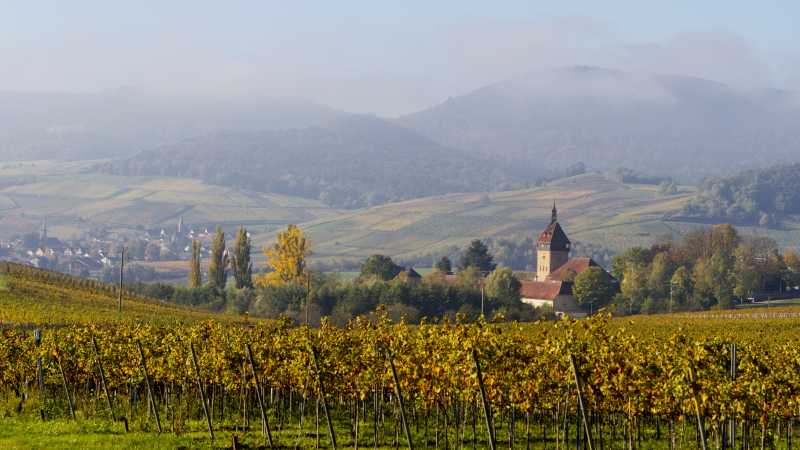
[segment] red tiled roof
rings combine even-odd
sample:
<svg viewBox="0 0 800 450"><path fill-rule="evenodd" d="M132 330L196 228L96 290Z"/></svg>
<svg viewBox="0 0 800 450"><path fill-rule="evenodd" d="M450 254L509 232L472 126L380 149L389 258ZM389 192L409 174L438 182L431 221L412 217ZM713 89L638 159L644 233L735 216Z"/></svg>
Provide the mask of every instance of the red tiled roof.
<svg viewBox="0 0 800 450"><path fill-rule="evenodd" d="M592 259L588 257L580 257L576 258L573 258L550 274L549 279L553 280L562 281L566 279L570 274L574 272L574 275L578 275L590 267L599 267L599 265Z"/></svg>
<svg viewBox="0 0 800 450"><path fill-rule="evenodd" d="M565 233L558 222L552 222L547 227L539 236L537 240L537 244L543 244L558 248L566 249L570 242Z"/></svg>
<svg viewBox="0 0 800 450"><path fill-rule="evenodd" d="M556 296L570 294L571 290L569 283L560 281L546 281L542 282L534 281L521 281L521 289L520 293L522 298L546 300L555 300Z"/></svg>

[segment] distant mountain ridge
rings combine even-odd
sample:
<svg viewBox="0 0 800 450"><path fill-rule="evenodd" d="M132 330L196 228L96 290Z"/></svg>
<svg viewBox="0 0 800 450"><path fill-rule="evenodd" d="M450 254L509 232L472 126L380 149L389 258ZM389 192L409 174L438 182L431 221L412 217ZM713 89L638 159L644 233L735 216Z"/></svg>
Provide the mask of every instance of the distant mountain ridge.
<svg viewBox="0 0 800 450"><path fill-rule="evenodd" d="M531 163L543 169L559 168L580 161L588 163L590 169L607 169L623 166L649 173L672 176L693 181L703 176L762 165L777 161L793 161L800 153L800 134L795 126L800 120L800 98L796 93L772 89L744 91L717 82L684 76L636 74L593 67L578 66L558 70L535 72L523 77L486 86L428 109L399 118L398 122L447 146L478 154L489 154Z"/></svg>

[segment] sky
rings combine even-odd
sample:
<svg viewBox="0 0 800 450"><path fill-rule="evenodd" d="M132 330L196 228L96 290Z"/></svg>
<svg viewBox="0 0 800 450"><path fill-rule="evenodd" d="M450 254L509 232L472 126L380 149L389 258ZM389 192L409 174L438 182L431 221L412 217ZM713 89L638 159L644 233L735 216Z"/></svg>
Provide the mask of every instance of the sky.
<svg viewBox="0 0 800 450"><path fill-rule="evenodd" d="M707 78L745 88L770 87L800 89L799 2L792 0L751 2L734 0L673 1L491 1L451 0L423 1L269 1L139 0L135 2L6 0L0 4L0 91L102 92L133 88L168 95L230 96L303 98L348 111L391 116L414 112L494 82L519 77L531 72L573 65L589 65L647 73L669 73Z"/></svg>

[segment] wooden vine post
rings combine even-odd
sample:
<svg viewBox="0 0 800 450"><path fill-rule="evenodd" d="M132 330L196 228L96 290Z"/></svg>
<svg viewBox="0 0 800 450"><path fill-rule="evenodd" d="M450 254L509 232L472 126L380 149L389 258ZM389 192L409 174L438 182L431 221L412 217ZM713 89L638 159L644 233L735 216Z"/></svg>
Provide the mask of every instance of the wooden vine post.
<svg viewBox="0 0 800 450"><path fill-rule="evenodd" d="M112 419L112 421L116 421L116 416L113 408L113 404L108 389L103 366L102 361L100 357L98 348L95 337L92 335L91 340L95 357L97 363L103 389L106 397L108 409L109 409Z"/></svg>
<svg viewBox="0 0 800 450"><path fill-rule="evenodd" d="M697 383L697 375L694 366L690 363L689 368L690 381L693 385L693 400L695 407L697 424L700 436L702 450L707 450L707 442L705 433L704 424L702 418L700 407L700 401L699 396L695 387Z"/></svg>
<svg viewBox="0 0 800 450"><path fill-rule="evenodd" d="M394 382L395 392L397 396L400 410L401 421L407 441L409 450L413 450L413 444L408 424L406 419L404 401L400 384L396 369L393 360L393 356L390 349L386 346L385 352L390 365L391 370Z"/></svg>
<svg viewBox="0 0 800 450"><path fill-rule="evenodd" d="M737 371L737 348L735 343L732 343L730 347L730 378L732 381L736 381ZM736 448L736 419L730 419L729 424L729 442L731 450Z"/></svg>
<svg viewBox="0 0 800 450"><path fill-rule="evenodd" d="M157 429L158 433L162 433L162 429L161 425L159 412L157 407L153 389L151 383L143 349L141 343L137 340L136 344L141 357L141 363L144 374L146 385L150 399L150 405L154 413L156 420Z"/></svg>
<svg viewBox="0 0 800 450"><path fill-rule="evenodd" d="M118 311L120 312L122 311L123 291L124 272L125 250L124 246L121 251L120 268L119 276L118 299Z"/></svg>
<svg viewBox="0 0 800 450"><path fill-rule="evenodd" d="M579 404L580 412L586 439L586 442L589 450L593 450L593 444L591 436L591 431L586 414L581 381L577 369L576 361L574 357L571 353L569 356L571 367L574 377Z"/></svg>
<svg viewBox="0 0 800 450"><path fill-rule="evenodd" d="M70 393L69 388L62 365L60 359L58 355L60 352L56 349L57 356L56 357L56 361L59 371L65 393L67 397L69 409L72 419L76 420L75 412L74 407L73 401Z"/></svg>
<svg viewBox="0 0 800 450"><path fill-rule="evenodd" d="M44 405L46 396L45 391L43 360L41 355L37 355L36 363L37 367L37 375L38 393L40 408L40 416L43 421L45 420ZM37 350L41 343L41 332L38 328L34 330L34 343Z"/></svg>
<svg viewBox="0 0 800 450"><path fill-rule="evenodd" d="M195 370L196 378L203 408L207 423L207 427L212 440L214 439L214 435L211 418L209 411L205 392L204 387L196 357L196 353L192 342L190 342L190 349L194 370Z"/></svg>
<svg viewBox="0 0 800 450"><path fill-rule="evenodd" d="M257 399L260 411L262 423L262 432L266 435L270 447L273 447L273 442L268 418L266 414L261 387L256 368L254 358L252 352L251 346L248 342L246 345L246 350L254 380L256 384L256 389Z"/></svg>
<svg viewBox="0 0 800 450"><path fill-rule="evenodd" d="M490 450L496 450L496 446L492 418L491 408L488 401L480 364L477 353L473 348L472 355L474 362L481 395L481 399L484 412L485 420L489 438Z"/></svg>
<svg viewBox="0 0 800 450"><path fill-rule="evenodd" d="M331 439L332 446L335 450L337 447L334 429L329 411L323 382L316 348L311 344L311 352L316 371L318 384L320 390L323 407Z"/></svg>

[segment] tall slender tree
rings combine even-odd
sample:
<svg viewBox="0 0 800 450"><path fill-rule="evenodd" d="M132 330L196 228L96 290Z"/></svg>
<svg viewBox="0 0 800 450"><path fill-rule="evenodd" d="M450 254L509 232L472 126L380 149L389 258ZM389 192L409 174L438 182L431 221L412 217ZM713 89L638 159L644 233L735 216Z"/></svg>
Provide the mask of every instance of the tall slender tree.
<svg viewBox="0 0 800 450"><path fill-rule="evenodd" d="M239 227L230 260L233 273L237 288L253 288L252 277L251 242L248 231L243 227Z"/></svg>
<svg viewBox="0 0 800 450"><path fill-rule="evenodd" d="M193 240L192 243L192 253L190 261L190 267L188 281L188 288L197 288L202 286L202 276L200 264L200 242Z"/></svg>
<svg viewBox="0 0 800 450"><path fill-rule="evenodd" d="M221 226L217 226L215 236L212 243L209 267L209 273L208 277L209 285L214 288L224 288L227 280L228 253L226 248L225 235Z"/></svg>

